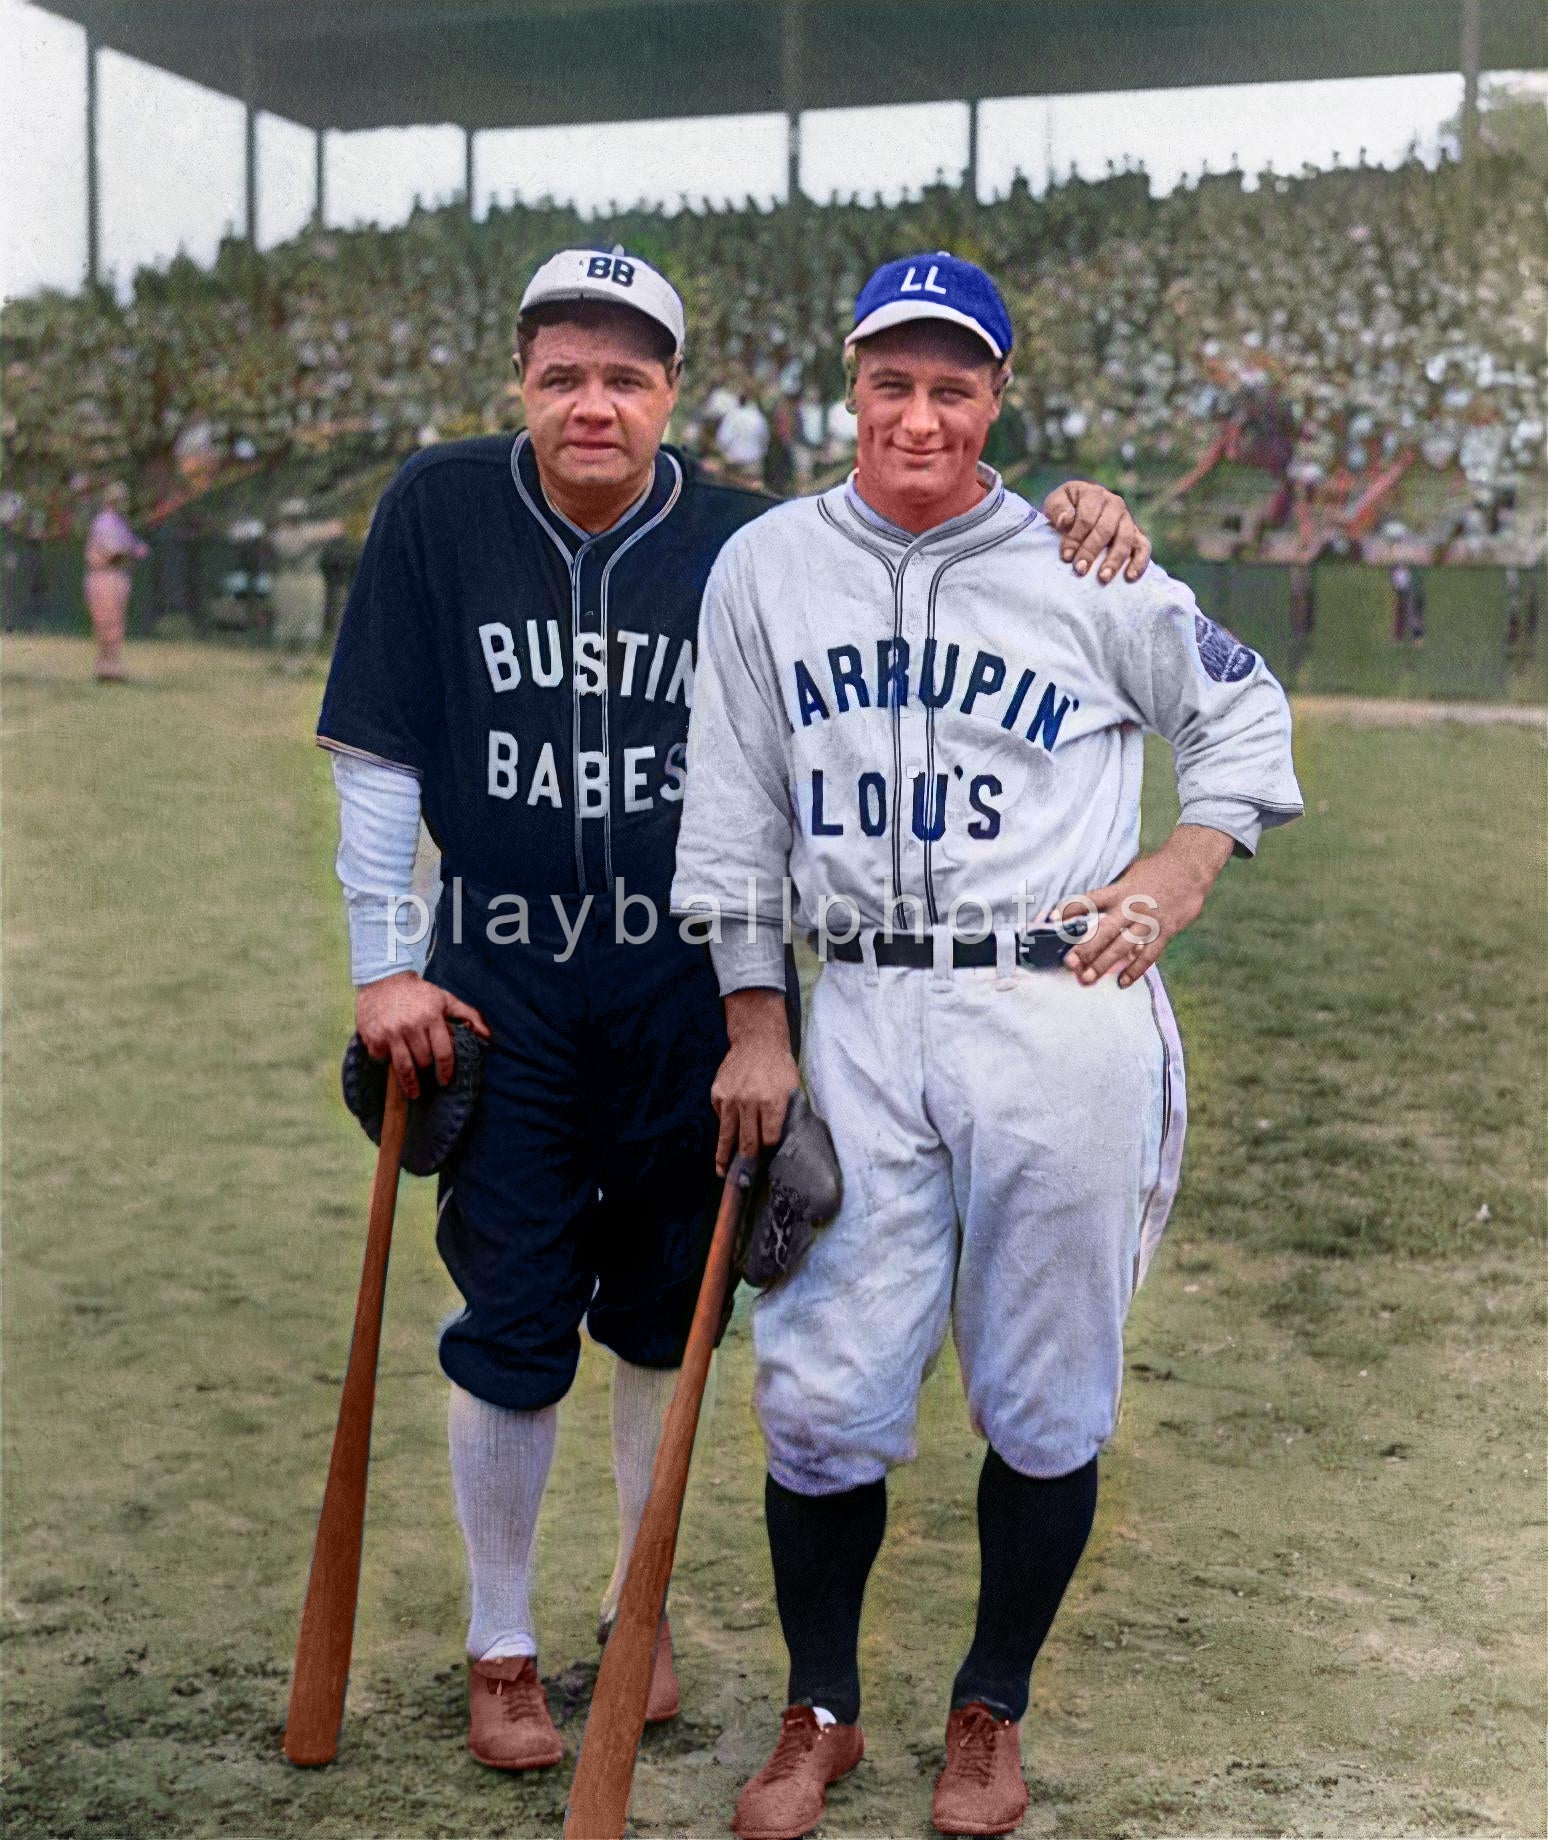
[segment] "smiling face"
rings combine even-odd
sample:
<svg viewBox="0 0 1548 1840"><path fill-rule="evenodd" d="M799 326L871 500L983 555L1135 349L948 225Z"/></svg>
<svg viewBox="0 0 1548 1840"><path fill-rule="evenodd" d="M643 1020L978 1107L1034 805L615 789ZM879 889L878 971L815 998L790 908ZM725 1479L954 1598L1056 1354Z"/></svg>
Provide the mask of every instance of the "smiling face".
<svg viewBox="0 0 1548 1840"><path fill-rule="evenodd" d="M923 531L971 509L984 494L976 470L991 425L998 415L1009 371L974 334L949 323L924 319L879 333L858 344L853 398L858 418L857 463L859 490L872 507L910 531Z"/></svg>
<svg viewBox="0 0 1548 1840"><path fill-rule="evenodd" d="M676 399L677 364L665 331L631 309L578 302L573 308L540 310L539 324L522 335L519 358L528 429L544 488L552 503L587 528L601 528L644 490Z"/></svg>

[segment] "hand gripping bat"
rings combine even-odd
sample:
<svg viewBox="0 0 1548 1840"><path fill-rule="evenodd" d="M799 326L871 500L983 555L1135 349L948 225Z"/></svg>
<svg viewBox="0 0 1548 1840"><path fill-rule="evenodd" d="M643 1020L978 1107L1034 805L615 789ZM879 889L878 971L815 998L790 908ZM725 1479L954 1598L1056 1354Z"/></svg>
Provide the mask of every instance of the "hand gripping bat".
<svg viewBox="0 0 1548 1840"><path fill-rule="evenodd" d="M285 1756L295 1765L322 1765L334 1760L343 1714L357 1602L375 1386L385 1286L406 1121L406 1100L395 1077L389 1085L370 1204L369 1225L351 1344L298 1639L283 1748Z"/></svg>
<svg viewBox="0 0 1548 1840"><path fill-rule="evenodd" d="M643 1732L656 1639L670 1579L689 1466L706 1379L730 1275L736 1235L756 1169L755 1160L738 1156L728 1172L680 1373L665 1417L654 1464L651 1489L636 1537L616 1617L603 1654L570 1794L564 1831L567 1840L621 1840L625 1828L636 1757Z"/></svg>

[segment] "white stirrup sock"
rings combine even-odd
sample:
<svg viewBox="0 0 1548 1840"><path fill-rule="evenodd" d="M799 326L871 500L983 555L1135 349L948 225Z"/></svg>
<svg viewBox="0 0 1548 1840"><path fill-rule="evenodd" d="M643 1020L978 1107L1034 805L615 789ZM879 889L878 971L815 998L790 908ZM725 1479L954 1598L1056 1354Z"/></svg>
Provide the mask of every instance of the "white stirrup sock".
<svg viewBox="0 0 1548 1840"><path fill-rule="evenodd" d="M471 1574L472 1604L467 1646L470 1657L483 1660L538 1652L529 1599L534 1544L538 1514L554 1450L558 1416L557 1405L526 1412L492 1405L453 1384L450 1393L448 1424L453 1489Z"/></svg>
<svg viewBox="0 0 1548 1840"><path fill-rule="evenodd" d="M649 1369L616 1357L612 1390L612 1451L619 1512L619 1539L614 1569L603 1597L601 1615L605 1623L616 1613L632 1549L650 1489L653 1466L664 1415L677 1379L677 1369Z"/></svg>

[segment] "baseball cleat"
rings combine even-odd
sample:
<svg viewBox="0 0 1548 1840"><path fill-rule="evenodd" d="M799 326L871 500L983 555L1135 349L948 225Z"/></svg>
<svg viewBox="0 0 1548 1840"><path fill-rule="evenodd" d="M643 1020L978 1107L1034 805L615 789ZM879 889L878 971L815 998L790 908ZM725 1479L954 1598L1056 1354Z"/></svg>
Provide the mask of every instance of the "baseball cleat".
<svg viewBox="0 0 1548 1840"><path fill-rule="evenodd" d="M489 1661L469 1662L470 1722L468 1748L476 1760L494 1769L519 1770L549 1767L563 1760L563 1742L551 1719L546 1694L532 1656L511 1656Z"/></svg>
<svg viewBox="0 0 1548 1840"><path fill-rule="evenodd" d="M984 1703L976 1701L950 1711L946 1734L947 1763L937 1781L932 1804L932 1822L939 1832L950 1835L998 1835L1013 1832L1026 1812L1029 1798L1021 1768L1019 1721L1000 1718Z"/></svg>
<svg viewBox="0 0 1548 1840"><path fill-rule="evenodd" d="M675 1660L669 1620L664 1614L660 1623L653 1659L652 1673L645 1717L647 1724L663 1723L675 1717L680 1709L680 1688L675 1672ZM613 1618L605 1617L599 1622L597 1634L599 1646L605 1647L613 1626Z"/></svg>
<svg viewBox="0 0 1548 1840"><path fill-rule="evenodd" d="M853 1769L864 1754L864 1741L860 1726L834 1723L822 1726L810 1706L789 1706L783 1714L780 1736L769 1762L744 1786L731 1826L738 1840L798 1840L818 1824L825 1810L827 1786Z"/></svg>

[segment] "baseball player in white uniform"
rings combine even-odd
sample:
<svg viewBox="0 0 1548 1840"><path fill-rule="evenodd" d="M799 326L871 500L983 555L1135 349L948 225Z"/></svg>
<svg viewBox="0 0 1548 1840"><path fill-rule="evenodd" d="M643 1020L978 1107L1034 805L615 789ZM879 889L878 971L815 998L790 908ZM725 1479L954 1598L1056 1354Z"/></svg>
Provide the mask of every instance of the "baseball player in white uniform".
<svg viewBox="0 0 1548 1840"><path fill-rule="evenodd" d="M914 1457L918 1391L951 1327L973 1422L989 1444L978 1490L981 1582L977 1631L954 1684L932 1819L946 1833L1008 1833L1027 1808L1018 1741L1032 1665L1082 1551L1095 1513L1097 1455L1116 1424L1125 1313L1161 1235L1178 1178L1185 1114L1181 1046L1155 958L1196 915L1225 861L1301 811L1285 696L1263 661L1200 613L1188 588L1159 569L1107 589L1062 567L1055 529L978 460L1009 376L1012 323L987 274L942 252L885 264L862 289L846 351L859 426L856 471L843 486L780 506L729 538L706 585L673 910L720 920L713 948L731 1044L715 1085L722 1161L777 1141L796 1073L785 1028L782 925L788 902L826 959L812 999L804 1072L812 1103L831 1127L844 1177L843 1206L796 1270L755 1304L756 1404L768 1451L766 1510L781 1623L791 1659L788 1705L773 1757L743 1791L734 1825L742 1840L794 1840L821 1817L827 1785L861 1758L857 1632L864 1586L884 1533L886 1471ZM1182 816L1159 851L1138 855L1143 735L1159 731L1173 747Z"/></svg>

